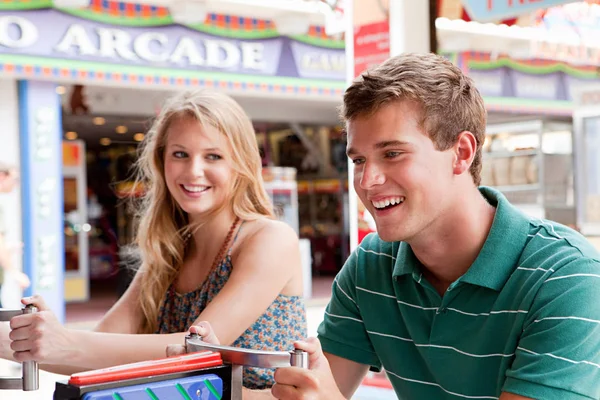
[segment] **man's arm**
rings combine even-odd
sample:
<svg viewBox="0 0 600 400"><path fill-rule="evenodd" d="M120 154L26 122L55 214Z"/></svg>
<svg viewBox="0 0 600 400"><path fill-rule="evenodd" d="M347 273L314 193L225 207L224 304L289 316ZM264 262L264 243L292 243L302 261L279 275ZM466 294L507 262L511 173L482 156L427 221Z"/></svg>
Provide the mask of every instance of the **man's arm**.
<svg viewBox="0 0 600 400"><path fill-rule="evenodd" d="M305 341L296 342L295 347L308 353L309 370L296 367L281 368L276 370L274 378L276 382L272 389L272 394L274 398L282 400L302 399L321 400L342 400L349 399L360 384L368 369L368 365L363 365L347 359L329 354L326 357L322 350L319 340L315 338L310 338Z"/></svg>
<svg viewBox="0 0 600 400"><path fill-rule="evenodd" d="M535 400L528 397L525 397L511 393L507 392L503 392L500 397L499 400Z"/></svg>
<svg viewBox="0 0 600 400"><path fill-rule="evenodd" d="M331 391L327 391L327 378L332 376L339 390L345 399L350 399L362 381L368 370L368 366L361 364L327 353L320 353L315 356L326 358L328 362L323 363L321 359L314 362L315 369L303 370L296 368L287 368L278 373L276 377L279 381L280 385L275 391L276 397L268 390L252 390L244 388L243 393L243 400L267 400L295 398L305 398L301 395L317 399L332 399L336 395ZM297 384L292 387L282 387L281 380L289 386L288 380L295 380ZM310 358L314 360L315 354L311 354ZM502 400L522 400L516 398ZM316 387L312 386L316 383Z"/></svg>
<svg viewBox="0 0 600 400"><path fill-rule="evenodd" d="M340 391L346 399L350 399L357 389L367 373L370 366L351 361L346 359L329 353L325 353L325 357L327 358L333 376ZM517 400L519 399L509 399L507 400Z"/></svg>
<svg viewBox="0 0 600 400"><path fill-rule="evenodd" d="M582 400L600 398L600 354L598 350L600 345L600 292L597 287L600 282L600 261L588 258L578 258L559 268L545 279L529 310L511 367L506 372L506 379L502 391L512 393L531 398Z"/></svg>

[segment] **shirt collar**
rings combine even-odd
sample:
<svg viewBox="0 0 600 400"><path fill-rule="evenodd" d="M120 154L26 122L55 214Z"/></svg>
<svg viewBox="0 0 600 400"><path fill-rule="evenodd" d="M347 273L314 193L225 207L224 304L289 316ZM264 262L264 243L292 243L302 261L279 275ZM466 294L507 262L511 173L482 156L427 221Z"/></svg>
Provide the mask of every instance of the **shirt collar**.
<svg viewBox="0 0 600 400"><path fill-rule="evenodd" d="M496 207L493 223L484 245L475 261L464 275L459 279L463 282L488 288L498 291L504 286L519 259L526 242L529 229L529 219L515 207L498 191L487 187L481 187L480 192L492 206ZM408 244L400 241L393 272L393 277L409 274L420 275L420 263Z"/></svg>
<svg viewBox="0 0 600 400"><path fill-rule="evenodd" d="M398 250L396 256L396 260L394 265L393 274L394 277L399 276L415 273L420 274L420 269L419 267L420 263L414 254L411 247L405 242L400 242Z"/></svg>

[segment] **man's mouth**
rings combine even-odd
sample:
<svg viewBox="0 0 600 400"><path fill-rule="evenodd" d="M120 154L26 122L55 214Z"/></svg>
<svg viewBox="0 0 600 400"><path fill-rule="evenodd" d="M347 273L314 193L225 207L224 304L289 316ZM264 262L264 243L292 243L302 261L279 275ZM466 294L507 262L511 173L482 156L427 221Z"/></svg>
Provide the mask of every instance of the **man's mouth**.
<svg viewBox="0 0 600 400"><path fill-rule="evenodd" d="M390 209L397 206L401 204L405 201L405 197L401 196L396 196L394 197L390 197L383 199L375 201L371 201L372 205L374 206L376 210L385 210Z"/></svg>

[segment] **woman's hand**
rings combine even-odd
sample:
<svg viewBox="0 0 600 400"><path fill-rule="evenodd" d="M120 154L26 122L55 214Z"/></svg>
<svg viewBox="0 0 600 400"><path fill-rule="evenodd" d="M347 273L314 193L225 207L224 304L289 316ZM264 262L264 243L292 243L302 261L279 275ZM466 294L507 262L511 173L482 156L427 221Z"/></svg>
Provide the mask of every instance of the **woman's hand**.
<svg viewBox="0 0 600 400"><path fill-rule="evenodd" d="M189 333L195 333L199 335L204 342L211 344L219 345L220 343L218 339L214 333L209 323L204 321L190 327ZM168 345L166 351L167 357L172 356L184 354L186 353L186 349L185 345Z"/></svg>
<svg viewBox="0 0 600 400"><path fill-rule="evenodd" d="M75 348L70 337L69 330L62 326L54 314L47 306L42 298L38 295L21 299L24 305L32 304L38 308L38 312L34 313L15 316L10 321L11 330L9 337L12 341L10 348L14 351L13 356L17 362L33 361L50 364L64 364L73 354Z"/></svg>

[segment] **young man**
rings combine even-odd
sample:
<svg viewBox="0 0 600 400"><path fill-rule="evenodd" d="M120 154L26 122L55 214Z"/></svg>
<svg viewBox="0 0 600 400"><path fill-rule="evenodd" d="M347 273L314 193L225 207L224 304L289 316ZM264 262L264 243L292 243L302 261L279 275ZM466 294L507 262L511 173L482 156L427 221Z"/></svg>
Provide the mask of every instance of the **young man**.
<svg viewBox="0 0 600 400"><path fill-rule="evenodd" d="M365 238L334 281L332 298L319 331L319 337L297 345L310 353L310 370L287 368L277 370L273 396L280 399L349 399L369 369L385 369L399 399L493 399L508 400L537 399L600 399L600 256L580 234L553 222L531 218L520 212L495 190L479 187L486 118L484 103L472 81L446 59L432 54L422 55L408 54L392 58L355 80L345 93L342 113L348 133L347 153L354 164L354 188L376 222L378 232Z"/></svg>
<svg viewBox="0 0 600 400"><path fill-rule="evenodd" d="M345 93L342 111L348 134L347 152L354 165L354 186L357 194L374 217L378 233L367 236L349 258L333 284L332 297L319 330L319 337L295 344L309 353L310 369L282 368L276 371L272 397L286 400L349 400L369 369L385 369L400 400L442 399L559 400L600 399L600 255L580 234L556 223L528 217L515 208L497 191L479 186L486 118L484 103L472 80L444 58L431 54L408 54L392 58L355 80ZM208 324L193 328L208 341L217 342ZM270 398L268 394L245 392L244 400Z"/></svg>

